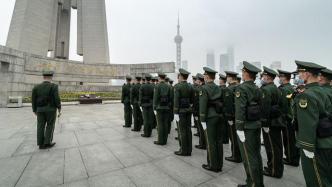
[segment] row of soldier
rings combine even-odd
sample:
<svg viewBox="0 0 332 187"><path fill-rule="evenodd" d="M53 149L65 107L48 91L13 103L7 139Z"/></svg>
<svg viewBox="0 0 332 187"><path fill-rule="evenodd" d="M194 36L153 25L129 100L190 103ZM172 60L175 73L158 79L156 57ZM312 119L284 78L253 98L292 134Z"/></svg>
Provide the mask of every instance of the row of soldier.
<svg viewBox="0 0 332 187"><path fill-rule="evenodd" d="M150 137L152 129L157 126L158 138L154 143L158 145L166 145L167 137L171 130L171 124L173 119L177 125L179 145L180 149L174 153L180 156L191 156L192 150L192 136L191 125L193 116L194 126L198 129L199 144L194 147L200 149L207 149L207 164L201 165L204 169L215 172L222 172L223 162L223 144L231 143L231 156L224 158L229 161L239 163L243 162L247 176L246 184L241 186L263 186L263 175L276 178L283 178L284 164L297 167L301 159L302 167L307 186L332 186L332 178L330 174L332 170L332 126L331 122L332 104L332 90L331 85L332 71L311 62L296 61L297 72L277 71L264 67L261 76L261 87L256 86L255 81L261 70L248 62L243 62L242 77L242 84L237 72L226 71L226 76L219 75L220 85L215 85L216 71L207 67L203 67L204 73L193 76L193 85L187 82L190 72L179 68L178 83L173 87L173 81L167 78L166 74L158 73L159 81L149 75L145 76L143 82L140 76L135 77L135 83L131 85L131 78L127 76L127 83L123 87L122 100L125 110L125 127L130 127L133 109L134 126L133 131L139 131L144 123L144 132L143 137ZM267 157L267 165L263 168L261 153L261 132L262 134ZM299 74L296 88L290 82L293 73ZM280 87L275 86L275 77L279 77Z"/></svg>

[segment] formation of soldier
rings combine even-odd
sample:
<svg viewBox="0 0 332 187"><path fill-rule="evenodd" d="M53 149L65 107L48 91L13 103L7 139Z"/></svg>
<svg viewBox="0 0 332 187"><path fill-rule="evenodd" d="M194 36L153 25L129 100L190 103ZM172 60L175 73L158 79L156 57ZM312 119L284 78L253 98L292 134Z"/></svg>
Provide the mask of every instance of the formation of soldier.
<svg viewBox="0 0 332 187"><path fill-rule="evenodd" d="M131 128L133 116L134 122L133 131L141 131L142 124L144 131L141 137L151 137L152 129L157 128L158 139L154 143L158 145L166 145L173 121L176 125L176 129L178 133L179 149L173 153L180 156L192 156L192 126L198 131L193 135L199 137L199 144L194 148L207 150L207 163L202 165L204 169L215 172L221 172L224 158L223 145L230 142L231 154L226 156L225 160L237 163L243 163L247 177L245 185L237 185L241 187L251 186L260 187L264 186L263 176L283 178L284 165L298 167L301 161L302 169L307 186L332 186L332 155L332 71L315 63L309 62L295 61L297 68L296 72L291 72L263 67L263 71L249 62L243 61L242 78L237 72L225 71L225 75L219 73L219 85L214 83L218 72L208 67L203 68L204 74L199 73L192 76L193 84L187 81L191 73L184 69L179 69L177 85L173 86L173 81L163 73L159 73L157 78L147 74L143 77L137 75L133 84L130 77L126 78L127 82L122 88L122 101L124 105L125 127ZM262 134L267 160L266 166L264 168L261 154ZM255 82L259 77L261 81L261 87L257 86ZM295 85L291 85L292 76L299 77L293 80ZM279 87L275 83L275 77L279 78Z"/></svg>
<svg viewBox="0 0 332 187"><path fill-rule="evenodd" d="M225 75L219 74L219 85L214 83L218 72L208 67L203 68L204 74L199 73L193 77L193 85L187 81L191 73L183 69L179 69L177 85L173 86L173 81L163 73L159 73L157 78L150 75L136 76L133 85L131 76L126 78L126 84L123 85L121 101L124 105L125 128L131 128L134 122L132 131L140 132L143 125L143 132L141 136L146 138L151 137L152 129L157 128L158 138L154 143L158 145L166 145L174 121L178 132L179 150L173 153L180 156L192 156L192 121L197 131L195 135L199 137L199 144L194 148L207 150L207 163L202 165L204 169L214 172L221 172L223 167L223 145L230 142L231 154L224 159L231 162L243 163L247 177L246 184L237 186L252 186L259 187L264 186L263 176L282 178L285 164L296 167L301 163L306 185L312 187L319 187L332 186L332 89L331 85L332 71L320 65L310 62L295 61L298 69L294 72L280 70L276 71L263 66L263 71L248 62L243 62L242 75L241 79L236 72L226 71ZM53 72L43 72L44 81L32 89L32 109L37 118L37 144L41 150L54 147L53 135L57 112L61 116L61 104L57 85L52 82ZM261 135L262 135L267 158L266 166L264 168L261 153ZM261 88L254 84L260 72ZM291 79L294 74L300 78L294 80L295 86L291 85ZM276 87L275 80L278 76L280 86Z"/></svg>

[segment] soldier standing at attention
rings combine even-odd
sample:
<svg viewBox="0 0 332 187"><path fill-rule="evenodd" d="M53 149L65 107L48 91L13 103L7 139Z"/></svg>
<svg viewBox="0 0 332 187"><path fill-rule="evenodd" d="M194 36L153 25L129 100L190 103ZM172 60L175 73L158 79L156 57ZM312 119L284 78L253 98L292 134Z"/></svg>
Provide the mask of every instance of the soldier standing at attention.
<svg viewBox="0 0 332 187"><path fill-rule="evenodd" d="M260 153L261 149L261 124L260 119L261 107L261 94L259 89L254 82L256 78L257 73L261 72L261 70L253 65L247 62L243 62L242 77L243 83L236 88L235 97L235 124L237 131L240 150L246 173L247 177L245 185L238 185L238 187L245 187L249 186L262 187L264 186L263 182L262 165L262 158Z"/></svg>
<svg viewBox="0 0 332 187"><path fill-rule="evenodd" d="M141 129L143 123L142 112L138 103L139 99L139 90L141 86L140 81L141 83L141 76L136 76L136 81L135 85L132 86L130 94L131 104L133 108L133 110L134 126L132 130L132 131L137 132L139 132Z"/></svg>
<svg viewBox="0 0 332 187"><path fill-rule="evenodd" d="M174 120L174 89L173 82L175 82L171 79L169 79L169 84L171 88L171 96L172 100L170 102L171 106L170 111L170 120L169 125L168 134L170 134L172 125L172 123Z"/></svg>
<svg viewBox="0 0 332 187"><path fill-rule="evenodd" d="M292 96L295 92L294 87L290 84L290 80L293 73L282 70L278 70L279 76L279 84L280 82L279 90L280 90L282 94L281 101L281 107L282 117L283 123L285 127L282 128L283 142L285 154L286 157L283 159L283 163L287 165L298 167L299 165L300 153L298 148L296 146L296 142L295 129L292 122L293 118L292 103Z"/></svg>
<svg viewBox="0 0 332 187"><path fill-rule="evenodd" d="M197 81L196 79L198 86L196 87L195 94L195 101L198 102L198 106L197 104L196 108L194 104L194 118L197 118L197 124L199 135L199 145L195 145L195 146L197 149L201 149L206 150L206 140L205 131L202 126L201 119L200 121L199 109L199 94L203 88L201 87L205 85L204 77L205 76L199 73L195 76L197 77Z"/></svg>
<svg viewBox="0 0 332 187"><path fill-rule="evenodd" d="M122 87L122 92L121 103L125 104L124 105L124 113L125 125L122 126L125 128L130 128L132 124L132 108L130 102L130 98L131 82L132 78L130 76L126 76L126 82Z"/></svg>
<svg viewBox="0 0 332 187"><path fill-rule="evenodd" d="M221 115L223 115L221 123L222 123L223 127L223 131L222 134L223 132L222 138L223 136L223 144L228 144L229 142L229 129L226 118L224 116L224 111L223 114ZM220 89L221 89L223 94L227 93L225 91L227 87L226 85L227 81L227 79L225 75L221 74L219 74L219 83Z"/></svg>
<svg viewBox="0 0 332 187"><path fill-rule="evenodd" d="M158 74L160 80L158 85L155 86L153 101L153 107L155 112L156 110L157 119L157 123L158 141L155 141L154 144L159 145L166 145L168 136L169 125L170 119L170 108L171 106L170 101L172 100L171 93L172 90L170 86L165 82L166 74L162 73Z"/></svg>
<svg viewBox="0 0 332 187"><path fill-rule="evenodd" d="M54 72L50 71L48 72L44 72L43 75L44 81L40 84L35 86L32 91L32 108L34 113L37 117L37 144L39 147L39 149L45 149L53 147L57 143L53 142L53 136L55 125L57 109L60 117L61 113L61 103L58 91L58 85L51 83L53 76Z"/></svg>
<svg viewBox="0 0 332 187"><path fill-rule="evenodd" d="M180 150L173 152L177 155L182 156L191 156L192 148L192 138L191 123L192 107L194 96L194 90L191 84L188 83L187 80L190 73L180 67L178 77L178 84L175 85L174 90L174 118L178 123L178 132L179 136Z"/></svg>
<svg viewBox="0 0 332 187"><path fill-rule="evenodd" d="M331 88L330 83L332 79L332 71L329 69L323 69L320 74L319 78L319 82L320 86L322 86L326 94L328 95L331 102L332 104L332 86Z"/></svg>
<svg viewBox="0 0 332 187"><path fill-rule="evenodd" d="M156 114L154 113L152 113L153 117L153 122L152 129L155 129L157 127L157 123ZM156 80L159 78L156 77L152 77L150 82L153 86L154 89L156 85Z"/></svg>
<svg viewBox="0 0 332 187"><path fill-rule="evenodd" d="M202 123L203 128L206 132L206 137L208 157L208 164L203 164L202 167L207 170L215 172L221 172L223 165L223 136L222 138L223 132L223 126L219 123L221 123L221 118L220 116L223 112L223 96L222 90L214 83L215 77L217 72L208 67L204 67L204 72L205 84L202 88L199 94L200 95L199 99L200 107L200 119Z"/></svg>
<svg viewBox="0 0 332 187"><path fill-rule="evenodd" d="M197 99L196 98L194 99L193 108L194 124L192 127L197 129L197 133L194 134L194 136L199 136L198 128L197 124L198 122L198 118L195 118L195 116L199 115L197 114L198 115L194 114L195 111L198 111L194 109L198 107L199 107L199 103ZM198 86L197 82L197 78L194 74L192 77L193 85L193 87L195 91L195 94Z"/></svg>
<svg viewBox="0 0 332 187"><path fill-rule="evenodd" d="M281 92L274 83L274 79L278 74L277 72L271 69L264 66L264 70L262 76L262 88L261 86L262 94L262 120L263 134L264 144L267 156L267 167L264 167L263 174L270 177L281 178L283 175L284 166L283 163L283 152L282 137L281 132L285 125L282 120L281 105Z"/></svg>
<svg viewBox="0 0 332 187"><path fill-rule="evenodd" d="M154 85L151 84L151 75L148 74L145 76L146 82L144 85L142 85L139 91L139 104L142 108L143 113L144 129L144 134L141 134L142 137L149 137L151 136L154 119L153 118L154 115L153 110L153 99L154 89Z"/></svg>
<svg viewBox="0 0 332 187"><path fill-rule="evenodd" d="M238 163L242 162L242 160L238 142L235 125L235 102L234 104L235 91L238 85L239 85L237 77L238 73L230 71L225 71L227 79L228 85L227 89L225 91L224 97L225 117L228 124L229 125L228 130L231 143L231 149L232 155L229 157L227 157L224 159L233 162Z"/></svg>
<svg viewBox="0 0 332 187"><path fill-rule="evenodd" d="M301 163L306 185L312 187L327 187L332 186L332 176L331 178L332 169L331 165L332 161L332 124L330 114L331 116L331 103L323 88L318 83L318 75L324 67L314 63L308 62L295 61L300 78L305 82L305 90L296 96L295 101L295 108L298 122L297 141L297 146L300 147L301 153Z"/></svg>

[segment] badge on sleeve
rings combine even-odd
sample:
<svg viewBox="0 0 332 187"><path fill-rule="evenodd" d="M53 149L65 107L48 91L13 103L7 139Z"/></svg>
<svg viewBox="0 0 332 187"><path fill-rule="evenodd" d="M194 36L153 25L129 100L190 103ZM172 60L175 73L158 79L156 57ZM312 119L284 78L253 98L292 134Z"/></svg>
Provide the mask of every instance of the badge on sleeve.
<svg viewBox="0 0 332 187"><path fill-rule="evenodd" d="M235 95L237 98L241 96L241 94L238 90L235 94Z"/></svg>
<svg viewBox="0 0 332 187"><path fill-rule="evenodd" d="M303 108L307 108L308 104L308 103L307 99L300 99L299 104L300 107Z"/></svg>

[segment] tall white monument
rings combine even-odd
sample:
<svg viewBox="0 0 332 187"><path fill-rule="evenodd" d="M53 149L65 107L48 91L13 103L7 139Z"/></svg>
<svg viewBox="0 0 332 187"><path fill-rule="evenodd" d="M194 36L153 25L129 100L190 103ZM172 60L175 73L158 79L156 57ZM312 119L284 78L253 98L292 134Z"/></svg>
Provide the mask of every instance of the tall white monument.
<svg viewBox="0 0 332 187"><path fill-rule="evenodd" d="M12 18L6 45L9 47L37 55L54 57L55 58L68 59L69 55L70 28L71 8L77 9L78 18L77 23L77 54L83 56L84 63L91 64L109 64L109 52L107 28L105 0L16 0L16 2Z"/></svg>
<svg viewBox="0 0 332 187"><path fill-rule="evenodd" d="M181 65L181 45L183 41L183 37L180 34L180 20L178 15L178 17L177 34L174 39L174 40L176 44L176 68L175 68L177 72L182 66Z"/></svg>

